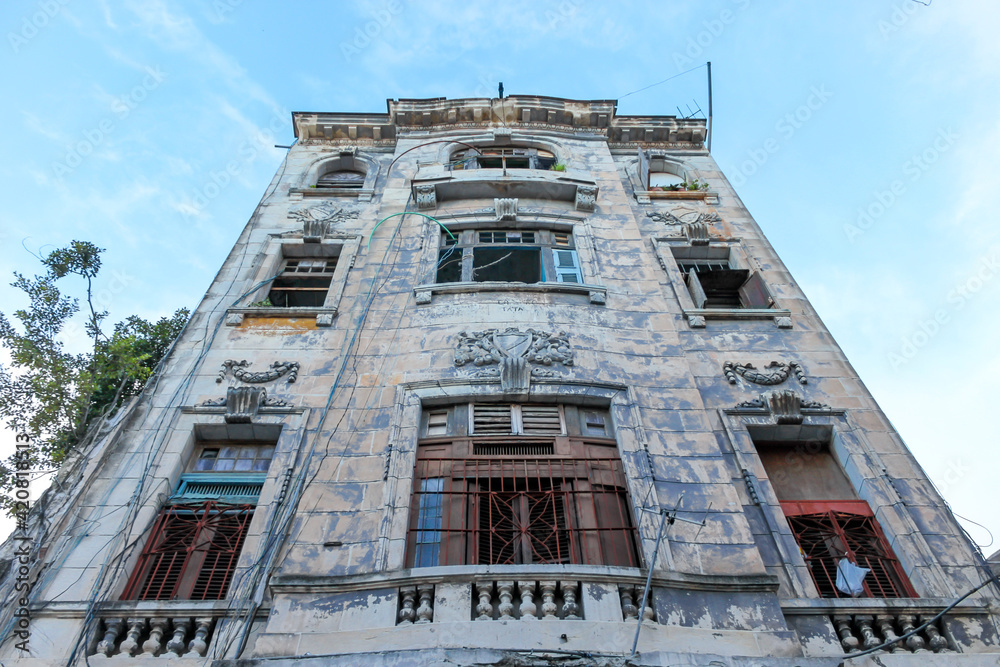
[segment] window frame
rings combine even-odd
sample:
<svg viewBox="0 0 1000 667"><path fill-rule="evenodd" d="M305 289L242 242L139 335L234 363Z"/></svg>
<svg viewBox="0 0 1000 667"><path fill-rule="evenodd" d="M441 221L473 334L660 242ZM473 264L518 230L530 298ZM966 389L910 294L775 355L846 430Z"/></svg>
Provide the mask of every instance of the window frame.
<svg viewBox="0 0 1000 667"><path fill-rule="evenodd" d="M499 169L505 172L509 170L537 170L546 171L553 170L554 165L561 163L558 154L553 150L524 145L507 144L503 145L476 146L474 147L462 146L448 154L447 171L461 171L483 169ZM483 166L479 162L484 159L499 160L499 165ZM508 164L509 161L515 162L526 160L528 166L519 166ZM547 156L541 156L540 152L547 153Z"/></svg>
<svg viewBox="0 0 1000 667"><path fill-rule="evenodd" d="M446 231L440 234L438 261L435 279L436 284L465 283L487 283L491 282L532 284L573 282L579 284L584 284L579 256L572 232L557 231L540 226L528 229L524 228L471 229L452 231L459 238L453 239ZM489 266L489 262L484 266L476 267L476 249L501 251L508 248L513 251L520 250L528 252L538 250L538 280L533 282L510 280L476 280L476 271ZM580 279L576 281L563 280L569 271L560 272L556 252L571 253L574 273ZM459 280L441 280L441 269L444 260L459 264ZM503 241L483 240L485 234L501 234L505 236ZM514 237L523 237L527 234L532 234L532 241L515 241ZM560 234L567 238L564 244L559 242Z"/></svg>
<svg viewBox="0 0 1000 667"><path fill-rule="evenodd" d="M684 315L692 327L704 327L706 319L771 319L780 328L791 328L791 311L781 307L759 266L747 255L739 239L696 244L675 237L653 239L654 248ZM682 264L709 261L726 262L732 270L747 271L747 277L738 289L741 305L737 307L706 307L704 290L699 291L700 281L694 287L690 276L682 273ZM769 305L763 305L764 298Z"/></svg>
<svg viewBox="0 0 1000 667"><path fill-rule="evenodd" d="M244 304L228 308L226 324L230 326L242 325L245 316L268 317L315 317L317 326L331 326L339 310L349 273L359 250L361 235L328 235L317 243L304 241L298 232L298 238L278 234L270 236L264 246L256 268L244 285L244 290L257 288L242 300ZM261 302L270 296L273 279L278 278L288 259L319 259L336 257L336 264L322 306L273 306L249 305Z"/></svg>

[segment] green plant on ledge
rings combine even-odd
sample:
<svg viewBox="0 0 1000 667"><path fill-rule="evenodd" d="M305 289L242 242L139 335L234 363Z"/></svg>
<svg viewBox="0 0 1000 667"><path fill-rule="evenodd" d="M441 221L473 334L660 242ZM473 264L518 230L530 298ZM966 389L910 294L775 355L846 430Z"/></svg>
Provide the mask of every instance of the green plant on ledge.
<svg viewBox="0 0 1000 667"><path fill-rule="evenodd" d="M709 189L709 185L706 181L702 181L698 179L693 179L695 180L656 187L651 187L650 190L656 190L668 192L691 191L706 191Z"/></svg>
<svg viewBox="0 0 1000 667"><path fill-rule="evenodd" d="M249 307L273 307L273 305L268 297L266 297L262 300L256 301L249 304Z"/></svg>
<svg viewBox="0 0 1000 667"><path fill-rule="evenodd" d="M553 165L550 169L556 171L565 172L566 170L566 165L562 163L557 163Z"/></svg>

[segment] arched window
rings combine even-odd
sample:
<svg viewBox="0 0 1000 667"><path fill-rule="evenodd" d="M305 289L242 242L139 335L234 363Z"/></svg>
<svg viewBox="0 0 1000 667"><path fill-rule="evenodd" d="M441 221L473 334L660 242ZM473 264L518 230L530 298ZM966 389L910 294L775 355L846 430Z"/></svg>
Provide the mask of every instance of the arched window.
<svg viewBox="0 0 1000 667"><path fill-rule="evenodd" d="M484 168L497 169L535 169L548 170L553 169L560 170L554 154L548 150L526 147L506 146L508 147L496 147L466 148L453 154L449 163L450 169L458 170Z"/></svg>
<svg viewBox="0 0 1000 667"><path fill-rule="evenodd" d="M366 175L363 171L340 169L325 173L317 180L316 187L321 188L350 189L360 189L363 187Z"/></svg>

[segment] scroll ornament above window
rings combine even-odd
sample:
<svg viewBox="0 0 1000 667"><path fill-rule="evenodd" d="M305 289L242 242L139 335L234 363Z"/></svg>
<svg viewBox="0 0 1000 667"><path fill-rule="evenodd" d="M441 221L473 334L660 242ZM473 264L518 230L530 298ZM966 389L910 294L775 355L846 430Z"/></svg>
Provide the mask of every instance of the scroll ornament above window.
<svg viewBox="0 0 1000 667"><path fill-rule="evenodd" d="M343 207L339 207L329 202L325 202L319 205L291 210L288 214L289 218L299 221L303 226L303 241L319 243L330 230L331 226L352 219L356 219L361 213L356 210L349 210Z"/></svg>
<svg viewBox="0 0 1000 667"><path fill-rule="evenodd" d="M245 360L237 361L232 359L224 361L216 379L216 383L221 383L228 373L238 380L250 384L259 384L273 381L287 375L286 382L290 384L296 381L300 365L297 361L276 361L270 365L269 370L256 372L247 370L252 362Z"/></svg>
<svg viewBox="0 0 1000 667"><path fill-rule="evenodd" d="M565 331L554 334L530 329L523 331L510 327L503 330L495 329L473 332L461 332L455 355L456 367L471 364L477 367L487 367L474 373L478 377L499 377L504 392L527 392L531 377L547 377L555 375L551 369L536 367L560 364L567 367L573 365L573 352L568 343L568 335Z"/></svg>
<svg viewBox="0 0 1000 667"><path fill-rule="evenodd" d="M672 211L649 211L646 215L653 220L671 226L699 224L707 224L720 222L721 218L718 213L712 212L700 212L685 208L679 208Z"/></svg>
<svg viewBox="0 0 1000 667"><path fill-rule="evenodd" d="M783 383L793 371L798 382L803 385L808 383L804 370L801 365L795 362L787 363L773 361L760 371L751 364L740 364L726 361L724 365L724 372L730 384L737 384L737 375L754 384L771 386Z"/></svg>

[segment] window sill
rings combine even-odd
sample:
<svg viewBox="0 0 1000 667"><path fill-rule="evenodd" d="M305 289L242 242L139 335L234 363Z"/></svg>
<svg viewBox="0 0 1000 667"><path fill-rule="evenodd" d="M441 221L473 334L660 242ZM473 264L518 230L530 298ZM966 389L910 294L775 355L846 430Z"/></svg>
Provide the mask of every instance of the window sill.
<svg viewBox="0 0 1000 667"><path fill-rule="evenodd" d="M636 192L637 199L641 203L648 203L652 200L702 200L707 204L719 204L719 198L718 193L713 191L692 191L681 190L677 191L640 191Z"/></svg>
<svg viewBox="0 0 1000 667"><path fill-rule="evenodd" d="M330 327L338 312L338 308L316 307L243 307L227 309L225 322L227 326L242 326L245 316L272 318L315 318L317 327Z"/></svg>
<svg viewBox="0 0 1000 667"><path fill-rule="evenodd" d="M289 188L289 195L299 195L302 197L335 197L356 198L361 201L371 201L374 191L369 189L331 188L309 187L311 188Z"/></svg>
<svg viewBox="0 0 1000 667"><path fill-rule="evenodd" d="M684 309L683 314L687 317L689 325L693 328L704 328L707 320L773 320L776 327L783 329L792 328L791 311L786 309L767 308L763 309L725 308L703 308L701 309Z"/></svg>
<svg viewBox="0 0 1000 667"><path fill-rule="evenodd" d="M431 303L434 294L448 294L502 292L555 293L586 294L591 304L604 305L607 297L607 290L604 286L591 285L580 283L566 283L550 282L538 283L496 282L457 282L453 283L439 283L423 285L414 288L414 294L418 305Z"/></svg>

